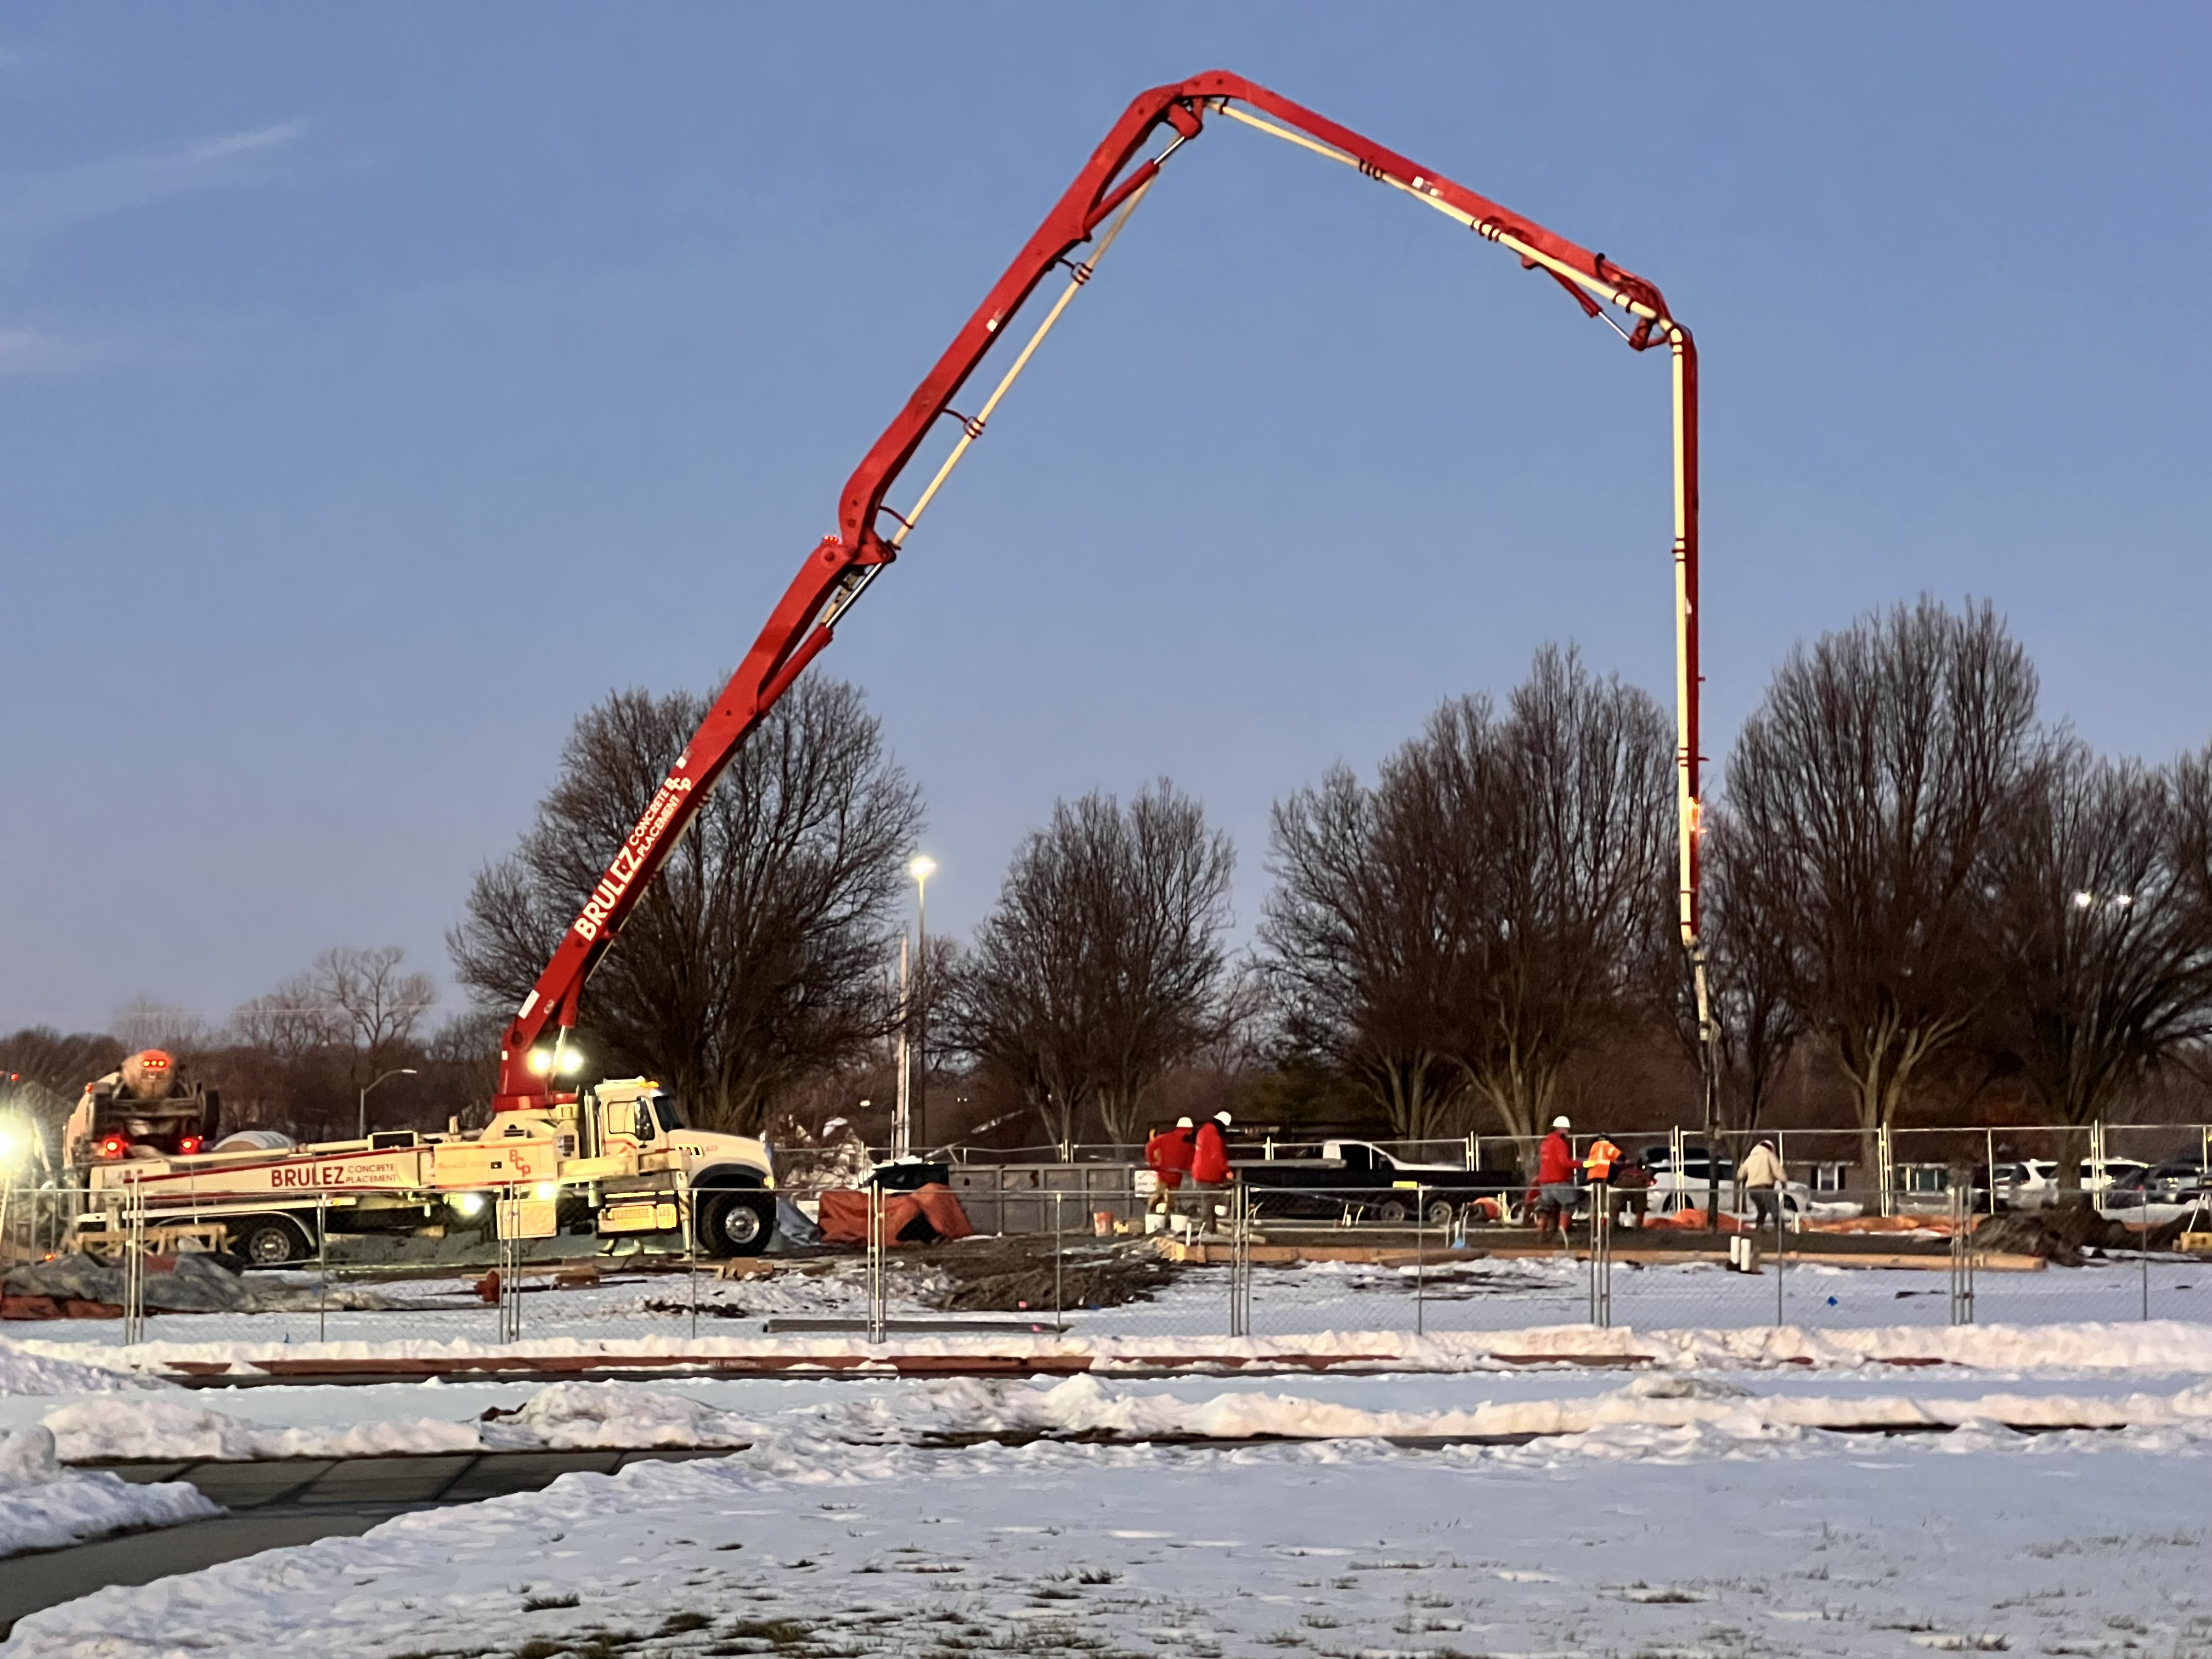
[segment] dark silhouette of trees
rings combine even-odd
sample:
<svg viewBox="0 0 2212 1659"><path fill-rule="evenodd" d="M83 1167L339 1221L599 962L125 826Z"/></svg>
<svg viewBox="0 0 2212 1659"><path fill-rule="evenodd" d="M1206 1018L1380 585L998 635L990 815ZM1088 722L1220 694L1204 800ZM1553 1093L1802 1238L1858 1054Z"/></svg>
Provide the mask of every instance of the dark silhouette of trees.
<svg viewBox="0 0 2212 1659"><path fill-rule="evenodd" d="M1486 699L1464 696L1441 706L1423 733L1386 761L1371 793L1341 769L1276 807L1271 866L1276 879L1260 937L1284 1035L1292 1050L1323 1060L1364 1090L1409 1138L1459 1125L1468 1099L1485 1102L1509 1134L1530 1137L1547 1116L1562 1069L1578 1048L1640 1005L1666 941L1672 775L1668 726L1647 694L1589 673L1575 652L1546 647L1501 716Z"/></svg>
<svg viewBox="0 0 2212 1659"><path fill-rule="evenodd" d="M1989 1041L2069 1133L2061 1139L2060 1184L2077 1185L2087 1127L2105 1117L2125 1090L2145 1082L2212 1032L2212 947L2200 884L2191 872L2191 823L2202 822L2204 782L2194 763L2183 763L2179 801L2174 779L2134 761L2101 761L2076 739L2060 738L2020 794L1996 852L1995 955L2002 984L1990 1024Z"/></svg>
<svg viewBox="0 0 2212 1659"><path fill-rule="evenodd" d="M592 1068L601 1074L646 1073L674 1089L705 1126L739 1130L755 1127L770 1096L813 1072L851 1057L896 1019L882 975L893 914L905 894L903 864L922 823L921 794L887 752L878 724L852 685L810 677L786 695L741 750L687 835L641 898L617 945L599 965L584 994L579 1034ZM560 774L515 854L480 873L449 944L460 981L503 1012L518 1005L704 714L706 701L689 692L658 696L636 690L613 694L580 719L564 750Z"/></svg>
<svg viewBox="0 0 2212 1659"><path fill-rule="evenodd" d="M1467 1082L1453 1055L1451 1007L1462 952L1449 862L1441 856L1449 836L1434 801L1408 799L1415 791L1385 784L1371 793L1341 766L1330 769L1318 786L1295 793L1273 807L1270 870L1273 881L1259 931L1263 975L1291 1057L1320 1061L1376 1104L1401 1138L1426 1139L1450 1130Z"/></svg>
<svg viewBox="0 0 2212 1659"><path fill-rule="evenodd" d="M1226 836L1208 828L1200 805L1163 779L1123 805L1103 792L1056 805L1050 825L1028 836L1013 857L994 908L943 984L945 1039L1013 1084L1038 1111L1056 1145L1073 1144L1086 1112L1096 1112L1110 1139L1133 1139L1147 1096L1169 1068L1218 1041L1235 1012L1224 943L1235 853Z"/></svg>
<svg viewBox="0 0 2212 1659"><path fill-rule="evenodd" d="M1956 615L1927 598L1792 650L1741 734L1725 774L1730 830L1759 876L1764 923L1793 945L1796 1005L1832 1042L1853 1090L1861 1128L1869 1133L1893 1121L1917 1072L1963 1040L1999 988L1992 938L1995 858L2002 827L2035 772L2042 740L2036 720L2037 677L2026 654L1986 604Z"/></svg>

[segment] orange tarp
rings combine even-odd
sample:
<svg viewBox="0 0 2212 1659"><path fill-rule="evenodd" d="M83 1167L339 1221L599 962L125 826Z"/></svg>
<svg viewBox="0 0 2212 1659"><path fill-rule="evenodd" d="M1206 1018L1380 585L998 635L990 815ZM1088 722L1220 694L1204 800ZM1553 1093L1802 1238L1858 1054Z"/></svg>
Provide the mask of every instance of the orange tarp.
<svg viewBox="0 0 2212 1659"><path fill-rule="evenodd" d="M975 1231L957 1196L943 1184L931 1182L911 1194L890 1194L884 1198L885 1237L890 1243L924 1243L969 1237ZM860 1190L836 1188L821 1194L818 1219L823 1243L866 1245L869 1194Z"/></svg>

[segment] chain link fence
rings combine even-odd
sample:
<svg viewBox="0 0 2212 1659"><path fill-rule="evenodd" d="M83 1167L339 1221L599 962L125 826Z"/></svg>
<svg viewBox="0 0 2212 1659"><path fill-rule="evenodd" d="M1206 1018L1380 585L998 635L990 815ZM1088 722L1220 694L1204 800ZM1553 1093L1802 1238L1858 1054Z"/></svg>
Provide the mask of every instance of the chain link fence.
<svg viewBox="0 0 2212 1659"><path fill-rule="evenodd" d="M2186 1184L2196 1129L2100 1133L2083 1164L2104 1181L2081 1200L2021 1201L2049 1170L2011 1170L1993 1130L1977 1165L1959 1130L1941 1160L1908 1131L1876 1141L1881 1186L1826 1182L1816 1131L1781 1136L1792 1178L1764 1205L1734 1189L1732 1170L1674 1134L1649 1188L1582 1187L1568 1215L1550 1217L1499 1164L1334 1185L1315 1159L1244 1161L1226 1186L1168 1189L1127 1162L957 1167L953 1184L979 1237L919 1247L887 1237L878 1193L865 1246L717 1262L703 1257L687 1225L612 1248L511 1198L470 1232L437 1237L349 1234L328 1201L293 1212L307 1249L282 1265L238 1270L236 1224L146 1212L127 1189L88 1212L87 1194L59 1188L0 1189L6 1334L89 1344L512 1343L520 1339L847 1335L863 1340L989 1332L1188 1340L1370 1332L1421 1335L1580 1325L1719 1328L2212 1320L2212 1224L2203 1189ZM2081 1218L2084 1243L2039 1255L2020 1247L2021 1218Z"/></svg>

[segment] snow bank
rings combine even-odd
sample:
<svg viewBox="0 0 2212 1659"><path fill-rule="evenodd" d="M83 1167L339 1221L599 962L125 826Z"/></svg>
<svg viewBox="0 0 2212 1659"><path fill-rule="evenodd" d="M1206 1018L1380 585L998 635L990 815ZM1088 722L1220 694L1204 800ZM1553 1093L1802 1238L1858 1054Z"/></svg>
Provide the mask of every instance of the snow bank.
<svg viewBox="0 0 2212 1659"><path fill-rule="evenodd" d="M27 1357L72 1362L75 1371L151 1374L184 1366L251 1369L276 1362L414 1362L465 1369L473 1361L686 1364L725 1363L797 1370L896 1370L901 1361L1014 1363L1096 1370L1279 1366L1469 1372L1534 1363L1714 1370L1934 1364L2017 1372L2052 1370L2212 1373L2212 1323L2154 1322L1820 1330L1790 1327L1644 1331L1577 1325L1414 1336L1401 1331L1323 1331L1299 1335L1245 1339L1006 1334L907 1334L878 1347L855 1335L749 1337L542 1338L507 1344L462 1340L144 1343L127 1350L29 1339L9 1346Z"/></svg>
<svg viewBox="0 0 2212 1659"><path fill-rule="evenodd" d="M1365 1443L1193 1450L1051 1444L940 1451L901 1444L835 1447L796 1430L728 1458L564 1477L544 1492L400 1517L359 1538L330 1539L132 1588L118 1587L26 1618L3 1650L9 1659L146 1659L270 1649L337 1659L388 1659L393 1652L545 1652L604 1630L621 1651L942 1652L946 1640L1029 1653L1293 1650L1403 1656L1462 1651L1896 1655L1923 1650L2116 1654L2141 1626L2144 1652L2193 1652L2205 1530L2212 1517L2203 1443L2056 1484L2050 1456L2129 1443L2124 1436L2008 1437L1975 1429L1866 1447L1798 1432L1754 1443L1694 1423L1438 1455ZM1089 1378L1049 1389L964 1383L933 1389L939 1419L977 1422L1034 1393L1066 1422L1115 1407L1115 1391ZM1603 1398L1727 1407L1744 1398L1709 1382L1662 1375Z"/></svg>
<svg viewBox="0 0 2212 1659"><path fill-rule="evenodd" d="M1046 1389L973 1379L946 1380L890 1400L839 1403L816 1408L823 1422L878 1434L1110 1435L1121 1437L1288 1438L1562 1437L1636 1427L1672 1430L1700 1424L1752 1441L1792 1430L1936 1431L1987 1423L2020 1429L2177 1427L2212 1438L2212 1386L2119 1397L1997 1394L1965 1399L1882 1395L1754 1397L1741 1389L1708 1380L1657 1374L1594 1396L1500 1402L1437 1412L1376 1412L1331 1401L1238 1390L1200 1401L1124 1392L1085 1376Z"/></svg>
<svg viewBox="0 0 2212 1659"><path fill-rule="evenodd" d="M513 1413L494 1413L479 1421L459 1422L417 1418L354 1424L342 1427L283 1427L201 1407L178 1395L76 1401L45 1415L41 1425L63 1462L73 1463L128 1460L240 1461L552 1449L734 1447L748 1444L762 1431L757 1423L662 1389L631 1383L562 1383L542 1389Z"/></svg>
<svg viewBox="0 0 2212 1659"><path fill-rule="evenodd" d="M88 1364L77 1356L81 1351L69 1345L54 1349L0 1340L0 1395L40 1395L119 1390L151 1386L110 1364Z"/></svg>
<svg viewBox="0 0 2212 1659"><path fill-rule="evenodd" d="M58 1462L56 1436L43 1427L33 1427L0 1437L0 1555L59 1547L131 1528L161 1526L221 1513L192 1486L177 1483L129 1484L111 1473L69 1471Z"/></svg>

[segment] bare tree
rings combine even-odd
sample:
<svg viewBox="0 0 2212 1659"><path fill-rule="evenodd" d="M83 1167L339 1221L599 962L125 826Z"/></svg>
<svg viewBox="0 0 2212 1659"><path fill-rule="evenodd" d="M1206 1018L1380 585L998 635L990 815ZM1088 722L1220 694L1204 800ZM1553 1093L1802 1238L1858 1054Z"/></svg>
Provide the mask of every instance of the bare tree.
<svg viewBox="0 0 2212 1659"><path fill-rule="evenodd" d="M1145 1098L1166 1070L1216 1040L1233 1012L1226 997L1228 895L1235 854L1226 836L1206 827L1202 806L1163 779L1123 806L1103 792L1056 805L1051 825L1031 835L1017 852L994 908L947 988L949 1034L959 1046L1015 1083L1036 1108L1057 1144L1072 1144L1085 1109L1097 1109L1110 1139L1133 1138Z"/></svg>
<svg viewBox="0 0 2212 1659"><path fill-rule="evenodd" d="M2179 769L2186 804L2178 807L2172 780L2136 762L2104 762L2071 738L2059 742L2019 798L1998 851L1996 951L2004 985L1993 1022L1997 1043L2046 1108L2066 1127L2059 1162L2062 1187L2076 1185L2087 1127L2101 1119L2124 1089L2142 1083L2212 1032L2212 939L2190 863L2193 822L2203 823L2207 783L2197 762Z"/></svg>
<svg viewBox="0 0 2212 1659"><path fill-rule="evenodd" d="M403 971L404 948L341 946L322 951L307 971L284 981L276 991L243 1004L231 1015L230 1031L234 1039L288 1062L321 1050L344 1056L346 1074L355 1088L395 1064L394 1056L412 1048L418 1027L437 1000L436 982L427 973Z"/></svg>
<svg viewBox="0 0 2212 1659"><path fill-rule="evenodd" d="M1322 1060L1374 1098L1409 1139L1459 1126L1465 1100L1485 1101L1510 1134L1531 1136L1547 1114L1563 1066L1596 1034L1642 1004L1654 951L1664 949L1670 766L1666 722L1646 694L1590 675L1574 652L1546 647L1502 717L1486 698L1464 696L1441 706L1423 733L1386 761L1371 793L1340 768L1276 808L1271 868L1276 878L1260 937L1284 1032L1294 1050Z"/></svg>
<svg viewBox="0 0 2212 1659"><path fill-rule="evenodd" d="M890 756L858 690L840 681L805 678L783 698L745 744L590 981L582 1003L581 1035L601 1070L643 1072L672 1086L708 1125L739 1130L757 1126L772 1094L816 1069L848 1058L896 1018L882 993L881 963L905 879L902 866L923 821L921 793ZM700 696L617 692L580 718L565 749L560 775L514 855L477 877L464 921L447 939L459 979L489 1003L517 1006L706 711Z"/></svg>
<svg viewBox="0 0 2212 1659"><path fill-rule="evenodd" d="M1783 874L1762 862L1765 845L1741 832L1724 807L1709 811L1703 833L1703 935L1709 954L1711 1006L1719 1060L1719 1127L1741 1142L1758 1130L1789 1059L1808 1029L1799 995L1807 975L1777 886ZM1698 1048L1694 1004L1686 973L1678 973L1677 1030L1693 1060ZM1670 959L1680 969L1683 959L1676 953Z"/></svg>
<svg viewBox="0 0 2212 1659"><path fill-rule="evenodd" d="M1893 1121L1918 1070L1958 1042L1994 989L1990 898L1997 830L2035 766L2037 679L2027 657L1986 604L1956 616L1926 597L1791 652L1741 735L1726 771L1731 828L1766 884L1768 923L1797 947L1798 1001L1836 1045L1867 1137Z"/></svg>
<svg viewBox="0 0 2212 1659"><path fill-rule="evenodd" d="M1639 1007L1654 959L1668 948L1666 926L1673 776L1669 726L1656 702L1641 690L1590 674L1575 651L1545 647L1495 726L1450 709L1431 727L1430 763L1440 766L1455 804L1473 911L1489 918L1472 936L1457 1058L1510 1134L1532 1138L1549 1115L1560 1073L1576 1051Z"/></svg>
<svg viewBox="0 0 2212 1659"><path fill-rule="evenodd" d="M1389 811L1341 766L1330 769L1317 787L1294 793L1273 808L1270 870L1273 878L1259 933L1263 982L1269 988L1289 1054L1320 1061L1374 1103L1403 1139L1426 1139L1449 1128L1465 1088L1465 1075L1452 1058L1450 1002L1462 945L1449 865L1437 858L1447 838L1433 814L1416 811L1428 803L1395 799Z"/></svg>

